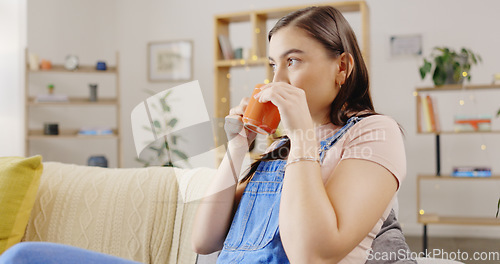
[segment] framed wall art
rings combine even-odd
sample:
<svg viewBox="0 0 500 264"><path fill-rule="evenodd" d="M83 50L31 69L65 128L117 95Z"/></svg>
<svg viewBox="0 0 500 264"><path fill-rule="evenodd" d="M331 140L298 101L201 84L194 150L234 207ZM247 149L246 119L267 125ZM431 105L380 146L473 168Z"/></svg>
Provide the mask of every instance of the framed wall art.
<svg viewBox="0 0 500 264"><path fill-rule="evenodd" d="M177 41L154 42L148 43L148 79L153 82L164 81L187 81L192 80L193 76L192 77L193 48L192 41L188 40L179 40Z"/></svg>

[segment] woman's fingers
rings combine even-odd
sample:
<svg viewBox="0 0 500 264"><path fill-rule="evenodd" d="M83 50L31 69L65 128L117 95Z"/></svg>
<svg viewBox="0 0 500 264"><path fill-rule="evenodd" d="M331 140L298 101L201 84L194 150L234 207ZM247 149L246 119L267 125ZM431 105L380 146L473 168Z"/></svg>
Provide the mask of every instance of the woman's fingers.
<svg viewBox="0 0 500 264"><path fill-rule="evenodd" d="M304 91L302 89L294 87L286 83L271 83L260 88L263 90L254 96L258 101L263 103L271 101L278 107L283 107L282 103L288 102L295 101L299 102L300 100L305 99Z"/></svg>
<svg viewBox="0 0 500 264"><path fill-rule="evenodd" d="M224 128L227 134L236 134L240 133L243 128L243 124L241 116L237 115L228 115L230 116L226 116L225 121Z"/></svg>

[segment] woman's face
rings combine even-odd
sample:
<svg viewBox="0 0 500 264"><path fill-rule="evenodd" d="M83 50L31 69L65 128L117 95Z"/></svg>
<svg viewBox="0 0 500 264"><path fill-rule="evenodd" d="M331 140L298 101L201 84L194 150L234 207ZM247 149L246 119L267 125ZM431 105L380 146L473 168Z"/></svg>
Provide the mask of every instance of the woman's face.
<svg viewBox="0 0 500 264"><path fill-rule="evenodd" d="M269 48L269 57L271 66L274 68L274 77L273 82L284 82L296 87L305 90L306 98L313 121L318 124L323 124L329 122L329 118L330 106L337 94L339 89L336 83L336 77L339 70L339 59L329 57L325 48L316 40L312 38L302 29L292 26L287 26L274 33L270 41Z"/></svg>

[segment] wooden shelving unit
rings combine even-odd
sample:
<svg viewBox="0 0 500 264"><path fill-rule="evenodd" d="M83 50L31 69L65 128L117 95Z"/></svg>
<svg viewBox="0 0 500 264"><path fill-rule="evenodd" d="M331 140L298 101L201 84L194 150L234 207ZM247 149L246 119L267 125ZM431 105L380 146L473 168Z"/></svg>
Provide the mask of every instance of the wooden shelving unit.
<svg viewBox="0 0 500 264"><path fill-rule="evenodd" d="M418 92L434 92L447 91L468 90L483 90L496 89L500 89L500 85L489 84L481 85L461 85L457 84L455 85L445 85L437 87L424 87L416 88L415 91Z"/></svg>
<svg viewBox="0 0 500 264"><path fill-rule="evenodd" d="M107 74L117 74L119 69L115 66L107 67L106 71L97 70L96 71L95 66L84 65L80 65L77 70L68 70L62 65L61 65L56 64L51 66L51 69L47 70L42 69L38 70L32 70L28 68L26 69L30 73L42 73L40 74L47 73L88 73Z"/></svg>
<svg viewBox="0 0 500 264"><path fill-rule="evenodd" d="M268 20L278 19L291 12L311 5L322 6L329 5L334 7L345 13L359 13L361 16L361 34L358 38L366 65L369 66L370 52L369 44L370 40L370 35L368 7L365 1L348 1L344 2L337 2L316 4L259 10L248 11L217 15L214 19L214 98L214 116L216 121L215 134L215 146L219 146L224 142L225 134L223 129L225 116L229 113L230 107L230 70L234 67L265 67L267 76L263 76L263 82L271 82L273 78L273 71L269 65L269 61L267 57L267 34L269 30L266 26ZM230 36L229 27L230 23L250 23L252 30L251 35L252 42L249 58L234 60L224 60L219 44L218 36L223 35ZM219 164L224 154L219 154L216 163Z"/></svg>
<svg viewBox="0 0 500 264"><path fill-rule="evenodd" d="M432 175L417 175L417 218L419 223L423 224L423 252L427 251L428 248L427 225L432 224L461 225L472 225L495 226L500 225L500 218L488 217L451 216L443 215L436 213L429 213L422 210L421 201L421 182L428 180L451 181L479 181L488 183L492 181L500 181L500 175L493 175L489 177L456 177L449 175L441 175L441 146L440 139L441 135L463 135L486 134L500 134L499 130L493 130L489 131L465 131L461 132L451 131L441 131L431 132L417 131L418 134L425 134L435 136L436 166L436 174ZM438 87L426 87L416 88L414 94L416 96L421 92L446 92L469 91L500 89L500 85L487 85L445 85ZM416 122L419 122L418 117ZM417 112L419 110L417 105Z"/></svg>
<svg viewBox="0 0 500 264"><path fill-rule="evenodd" d="M114 129L112 134L98 135L82 135L78 134L78 130L63 130L59 131L59 135L45 135L42 130L29 130L28 132L28 136L30 140L37 139L55 139L60 138L81 139L90 139L111 138L118 138L118 131Z"/></svg>
<svg viewBox="0 0 500 264"><path fill-rule="evenodd" d="M60 102L36 102L36 99L33 97L29 97L28 100L28 105L33 106L41 106L39 107L48 106L58 106L71 105L90 106L90 107L98 105L116 105L118 102L117 98L99 98L99 100L95 102L91 102L87 99L89 98L79 97L72 97L68 98L68 101Z"/></svg>
<svg viewBox="0 0 500 264"><path fill-rule="evenodd" d="M25 155L30 157L30 146L32 141L37 140L86 140L91 144L99 144L98 139L111 140L116 140L116 148L117 166L122 168L121 133L121 124L120 117L121 107L120 103L119 62L119 56L117 52L116 57L116 66L108 66L106 71L96 70L95 66L87 65L80 65L77 69L72 71L65 69L63 65L52 65L51 69L47 70L31 70L26 60L25 71ZM30 112L43 107L57 107L62 109L66 109L72 107L83 107L85 108L104 107L114 107L116 111L115 121L117 126L113 128L113 133L104 135L79 135L77 129L59 129L59 135L44 135L43 131L39 129L33 129L29 127L30 116ZM95 74L102 75L114 75L114 97L104 98L99 97L97 101L93 102L87 97L69 97L67 101L57 102L37 102L35 97L30 92L29 76L38 74L71 75L91 75ZM28 51L26 51L26 59L27 57Z"/></svg>

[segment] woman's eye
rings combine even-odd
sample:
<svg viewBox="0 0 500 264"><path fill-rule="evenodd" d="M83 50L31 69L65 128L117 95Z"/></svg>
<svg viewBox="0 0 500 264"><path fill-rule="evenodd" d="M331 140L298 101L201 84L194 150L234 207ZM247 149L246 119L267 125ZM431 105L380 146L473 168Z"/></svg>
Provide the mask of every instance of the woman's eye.
<svg viewBox="0 0 500 264"><path fill-rule="evenodd" d="M276 71L276 64L272 63L269 63L269 64L273 71Z"/></svg>
<svg viewBox="0 0 500 264"><path fill-rule="evenodd" d="M291 58L289 59L288 60L288 66L292 66L296 64L298 61L299 60Z"/></svg>

